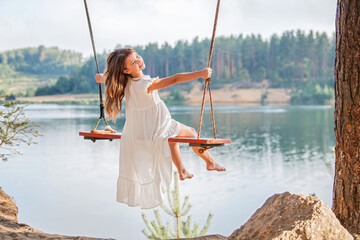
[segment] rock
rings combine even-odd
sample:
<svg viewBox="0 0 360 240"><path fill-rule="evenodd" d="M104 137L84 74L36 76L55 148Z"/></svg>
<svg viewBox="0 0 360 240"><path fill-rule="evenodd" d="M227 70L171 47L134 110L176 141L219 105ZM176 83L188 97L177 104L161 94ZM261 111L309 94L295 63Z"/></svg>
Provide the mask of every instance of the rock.
<svg viewBox="0 0 360 240"><path fill-rule="evenodd" d="M199 237L191 238L181 238L181 240L227 240L228 238L224 236L220 235L216 234L218 235L208 235ZM175 240L177 239L172 239Z"/></svg>
<svg viewBox="0 0 360 240"><path fill-rule="evenodd" d="M342 226L330 208L317 198L313 196L306 196L293 194L286 192L282 194L276 194L269 198L261 208L257 210L247 222L238 229L234 231L228 239L231 240L265 240L313 240L352 240L353 238L349 232Z"/></svg>
<svg viewBox="0 0 360 240"><path fill-rule="evenodd" d="M10 232L29 232L42 233L42 232L31 227L25 224L20 224L14 221L12 221L8 219L1 216L0 217L0 235L1 237L1 233ZM0 239L4 239L2 238L0 237Z"/></svg>
<svg viewBox="0 0 360 240"><path fill-rule="evenodd" d="M13 239L20 240L46 240L55 240L59 239L64 240L96 240L100 238L79 237L65 236L53 234L49 234L43 233L44 234L38 233L23 232L21 233L14 232L2 233L0 231L0 239L3 240L15 240Z"/></svg>
<svg viewBox="0 0 360 240"><path fill-rule="evenodd" d="M3 192L1 188L0 189L0 216L9 220L13 221L17 223L18 221L17 217L18 211L18 209L12 198Z"/></svg>
<svg viewBox="0 0 360 240"><path fill-rule="evenodd" d="M17 215L18 209L13 199L3 192L0 187L0 240L11 240L15 239L20 240L53 239L62 239L71 240L69 239L78 240L94 240L100 238L79 237L58 235L54 234L48 234L35 229L25 224L18 223Z"/></svg>

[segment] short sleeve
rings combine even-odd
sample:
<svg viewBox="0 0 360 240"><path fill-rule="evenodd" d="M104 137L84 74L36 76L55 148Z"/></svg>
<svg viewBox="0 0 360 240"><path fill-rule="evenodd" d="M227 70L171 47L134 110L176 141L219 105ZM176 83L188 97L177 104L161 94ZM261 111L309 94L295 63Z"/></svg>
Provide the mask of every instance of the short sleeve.
<svg viewBox="0 0 360 240"><path fill-rule="evenodd" d="M151 95L149 94L152 94L147 92L147 88L157 79L160 77L156 77L154 78L145 78L140 80L138 84L139 89L140 91L144 91L145 93Z"/></svg>
<svg viewBox="0 0 360 240"><path fill-rule="evenodd" d="M146 108L155 103L157 103L161 100L158 95L157 91L153 91L152 93L147 93L147 89L158 77L154 78L150 78L150 76L144 76L143 78L139 79L133 79L130 83L128 91L131 96L126 100L130 100L126 103L132 108L137 109L142 109Z"/></svg>
<svg viewBox="0 0 360 240"><path fill-rule="evenodd" d="M147 94L151 94L153 93L148 93L147 88L148 90L148 86L149 88L155 80L159 79L159 77L154 77L156 78L151 78L151 81L150 79L146 85L146 86L145 90Z"/></svg>

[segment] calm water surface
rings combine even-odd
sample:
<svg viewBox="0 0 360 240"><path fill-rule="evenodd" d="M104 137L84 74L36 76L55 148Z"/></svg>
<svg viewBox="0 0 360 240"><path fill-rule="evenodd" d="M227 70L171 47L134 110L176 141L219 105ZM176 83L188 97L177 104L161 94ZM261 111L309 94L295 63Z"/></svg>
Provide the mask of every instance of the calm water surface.
<svg viewBox="0 0 360 240"><path fill-rule="evenodd" d="M188 194L193 207L191 213L194 221L199 222L201 226L205 222L209 212L215 214L207 234L221 234L227 236L243 224L271 195L286 191L307 195L314 193L327 204L331 206L332 188L333 179L328 164L333 165L334 155L332 149L335 145L333 129L333 108L326 106L290 106L282 107L259 106L255 107L233 106L215 106L217 134L218 138L231 138L232 144L225 147L211 150L212 155L229 170L223 173L207 172L203 161L196 156L185 143L181 148L184 164L196 177L180 183L181 199ZM38 138L38 145L21 146L22 156L17 156L4 163L0 161L0 185L4 191L14 198L19 208L19 221L46 232L68 235L83 235L95 237L109 237L117 239L146 239L141 231L145 226L140 213L145 212L150 219L154 219L153 211L128 207L115 201L117 173L118 169L119 141L99 141L93 143L78 136L78 131L87 131L93 128L99 115L97 106L37 105L32 105L27 108L27 116L41 125L43 137ZM173 118L197 129L200 109L196 107L169 107ZM210 110L206 109L202 131L203 137L213 137ZM113 127L120 131L124 122L123 116ZM160 210L164 220L172 221Z"/></svg>

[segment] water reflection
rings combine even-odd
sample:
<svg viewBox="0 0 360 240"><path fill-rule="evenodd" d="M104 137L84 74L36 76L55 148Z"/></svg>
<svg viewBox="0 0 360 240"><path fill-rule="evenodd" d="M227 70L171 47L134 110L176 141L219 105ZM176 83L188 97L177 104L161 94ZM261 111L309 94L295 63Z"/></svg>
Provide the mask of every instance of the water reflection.
<svg viewBox="0 0 360 240"><path fill-rule="evenodd" d="M232 144L227 147L229 152L247 152L259 155L262 157L270 152L281 153L283 161L311 160L312 157L319 158L319 156L326 158L332 155L331 148L335 145L335 141L333 133L333 110L326 107L237 107L215 107L216 117L217 134L218 138L228 138L232 139ZM199 118L198 111L194 111L190 114L174 111L172 116L179 121L197 128ZM210 112L206 110L202 130L202 136L207 137L213 137L212 125Z"/></svg>

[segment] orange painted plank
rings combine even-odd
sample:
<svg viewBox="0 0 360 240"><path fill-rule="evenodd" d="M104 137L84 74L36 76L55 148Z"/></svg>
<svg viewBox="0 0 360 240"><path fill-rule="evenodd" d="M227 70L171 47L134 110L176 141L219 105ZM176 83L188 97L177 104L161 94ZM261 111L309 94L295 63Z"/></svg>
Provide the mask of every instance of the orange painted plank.
<svg viewBox="0 0 360 240"><path fill-rule="evenodd" d="M194 138L186 138L179 137L175 138L169 138L168 141L171 142L189 143L206 144L224 144L231 143L231 139L221 139L201 138L200 139ZM79 132L79 136L90 137L108 139L121 139L121 133L105 133L107 134L101 133L81 132Z"/></svg>
<svg viewBox="0 0 360 240"><path fill-rule="evenodd" d="M220 139L202 138L198 138L200 139L194 138L189 138L178 137L174 138L169 138L168 141L171 142L188 143L206 144L222 144L231 143L231 140L229 139Z"/></svg>
<svg viewBox="0 0 360 240"><path fill-rule="evenodd" d="M83 132L79 132L79 136L90 137L100 138L111 139L121 139L121 133L105 133L107 134L99 133Z"/></svg>

